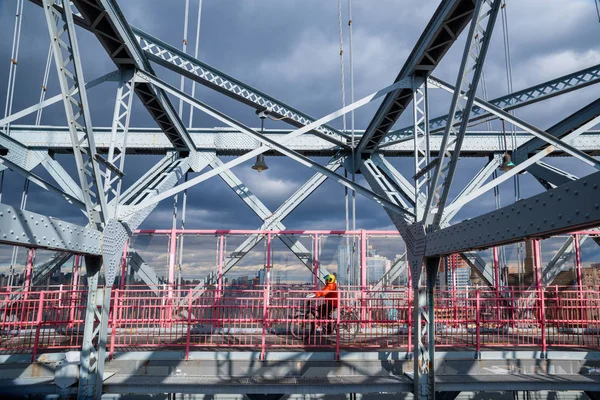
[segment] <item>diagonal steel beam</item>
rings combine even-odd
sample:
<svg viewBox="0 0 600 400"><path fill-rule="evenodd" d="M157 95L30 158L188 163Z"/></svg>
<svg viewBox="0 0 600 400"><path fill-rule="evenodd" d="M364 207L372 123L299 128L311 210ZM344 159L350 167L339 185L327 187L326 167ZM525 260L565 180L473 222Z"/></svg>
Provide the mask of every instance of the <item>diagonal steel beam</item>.
<svg viewBox="0 0 600 400"><path fill-rule="evenodd" d="M540 161L528 167L527 171L533 175L547 190L578 179L576 176L546 163Z"/></svg>
<svg viewBox="0 0 600 400"><path fill-rule="evenodd" d="M266 110L270 114L297 127L301 127L313 122L313 118L274 98L214 68L137 28L132 28L137 40L149 59L177 73L185 76L201 84L218 91L234 99L251 106L260 111ZM348 135L324 124L310 132L342 148L351 149L345 141Z"/></svg>
<svg viewBox="0 0 600 400"><path fill-rule="evenodd" d="M560 95L595 84L600 83L600 65L596 65L591 67L572 73L557 78L489 101L492 104L506 111L509 111ZM379 149L391 146L401 140L405 140L413 135L414 129L412 125L407 127L392 131L388 134L379 147ZM430 120L430 133L436 133L443 132L447 122L448 115L444 115ZM488 118L494 115L477 106L471 108L471 113L469 117L469 122L474 122ZM461 114L458 119L463 119Z"/></svg>
<svg viewBox="0 0 600 400"><path fill-rule="evenodd" d="M432 72L472 18L475 3L471 0L458 1L454 0L443 0L434 14L405 63L395 81L413 77L418 73L426 75ZM400 88L386 96L369 125L365 133L361 138L357 146L357 160L363 152L373 152L408 106L413 96L413 87L408 88Z"/></svg>
<svg viewBox="0 0 600 400"><path fill-rule="evenodd" d="M600 99L598 99L570 115L546 130L547 133L559 139L563 138L563 137L579 127L600 115ZM544 149L547 145L547 141L537 138L533 138L528 141L517 148L513 155L514 162L520 162L525 159L531 154Z"/></svg>
<svg viewBox="0 0 600 400"><path fill-rule="evenodd" d="M423 221L430 231L439 229L440 224L456 168L468 123L468 117L474 102L479 81L491 39L496 18L500 8L501 0L476 1L474 12L459 70L456 85L457 89L453 95L448 120L434 172L429 184L429 196L426 203ZM464 116L457 131L454 125L459 113ZM452 146L452 153L449 152ZM480 23L485 23L484 27Z"/></svg>
<svg viewBox="0 0 600 400"><path fill-rule="evenodd" d="M388 191L383 188L390 188L390 191L397 191L407 198L414 197L414 189L402 175L382 156L377 153L372 153L370 160L377 169L370 168L365 178L369 179L381 186L383 191ZM493 268L485 262L481 256L475 252L467 252L460 255L472 269L476 271L489 286L493 286L494 282L493 273ZM492 172L497 164L488 163L480 173L467 187L467 191L478 187L486 180L482 178L490 169ZM441 226L445 227L449 226L449 219L443 221ZM397 264L396 267L402 269L406 266ZM420 196L420 201L425 202L424 196ZM394 186L392 182L397 183Z"/></svg>
<svg viewBox="0 0 600 400"><path fill-rule="evenodd" d="M17 164L12 162L6 157L0 155L0 163L10 169L18 173L33 183L45 190L60 197L61 197L69 203L83 210L86 210L86 205L80 200L65 192L59 188L46 181L35 174L21 167Z"/></svg>
<svg viewBox="0 0 600 400"><path fill-rule="evenodd" d="M274 212L263 216L259 215L264 221L259 230L268 230L272 229L281 230L285 228L281 222L327 179L324 175L317 173L306 182L293 194ZM223 272L224 275L239 262L241 258L255 247L264 237L261 235L251 235L231 253L237 257L229 257L224 267ZM289 235L279 235L280 240L312 271L313 265L313 260L310 251L303 246L297 239ZM210 280L208 278L201 281L194 289L194 299L200 297L203 293L202 289L205 289L207 284ZM342 163L342 158L335 157L325 167L334 171L338 169ZM319 267L319 274L321 281L329 272L325 268Z"/></svg>
<svg viewBox="0 0 600 400"><path fill-rule="evenodd" d="M455 198L449 207L456 202L457 203L461 203L462 199L481 187L489 178L493 173L502 163L502 154L495 154L490 160L475 176ZM455 215L459 212L462 207L456 207L449 211L447 209L442 219L442 226L447 226Z"/></svg>
<svg viewBox="0 0 600 400"><path fill-rule="evenodd" d="M457 201L448 206L446 211L450 212L455 208L464 206L467 202L471 201L487 191L507 180L516 174L527 169L530 166L539 161L546 156L556 150L556 147L551 145L528 159L522 162L512 169L506 172L500 176L477 189L466 195L459 201ZM572 132L562 139L563 142L569 142L590 128L600 123L600 115L594 119L588 122Z"/></svg>
<svg viewBox="0 0 600 400"><path fill-rule="evenodd" d="M600 169L600 162L594 158L563 141L553 135L542 130L485 101L478 98L474 98L474 103L502 119L530 133L549 144L554 146L585 162L596 169ZM452 86L436 78L431 77L429 81L437 86L450 92L456 93ZM593 118L591 115L589 119Z"/></svg>
<svg viewBox="0 0 600 400"><path fill-rule="evenodd" d="M63 100L63 95L59 94L22 110L14 113L0 120L0 126L3 126L40 110L51 105L59 102ZM85 83L85 88L90 89L102 83L109 81L116 81L119 75L119 71L115 70L104 75L89 82ZM77 93L78 89L74 92Z"/></svg>
<svg viewBox="0 0 600 400"><path fill-rule="evenodd" d="M135 75L140 79L149 82L175 95L196 108L240 131L256 138L267 145L260 147L225 164L220 168L207 172L184 183L135 207L126 210L125 214L134 212L141 207L145 207L153 203L160 201L218 174L224 169L230 168L267 151L271 147L285 155L331 178L337 182L398 213L411 215L412 214L393 203L348 179L330 171L326 168L308 158L286 148L283 144L302 134L335 118L372 101L399 86L406 83L399 82L343 108L287 135L281 141L275 141L254 131L249 128L173 87L155 77L139 71Z"/></svg>
<svg viewBox="0 0 600 400"><path fill-rule="evenodd" d="M62 0L62 6L60 10L54 7L54 1L48 0L43 0L43 7L50 36L54 59L64 103L77 168L77 172L90 225L99 231L108 219L106 199L102 190L101 173L96 151L94 137L78 45L70 2Z"/></svg>

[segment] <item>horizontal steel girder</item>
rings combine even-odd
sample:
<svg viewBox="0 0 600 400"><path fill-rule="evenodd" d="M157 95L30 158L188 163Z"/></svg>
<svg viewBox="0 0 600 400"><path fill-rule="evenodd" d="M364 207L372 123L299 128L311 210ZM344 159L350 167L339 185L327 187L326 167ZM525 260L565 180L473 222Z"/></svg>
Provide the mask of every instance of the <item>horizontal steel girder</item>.
<svg viewBox="0 0 600 400"><path fill-rule="evenodd" d="M101 255L101 233L97 231L50 217L24 210L0 203L0 243L26 247L65 251L88 255Z"/></svg>
<svg viewBox="0 0 600 400"><path fill-rule="evenodd" d="M512 243L532 238L541 238L580 229L600 226L600 171L588 176L497 210L432 233L427 235L426 256L444 255L471 250L485 249L494 246Z"/></svg>
<svg viewBox="0 0 600 400"><path fill-rule="evenodd" d="M260 146L260 141L249 136L226 128L192 128L190 134L197 150L215 152L219 156L239 155L254 150ZM58 153L71 153L72 148L66 127L58 127L19 125L11 125L12 138L32 149L48 150ZM127 154L164 154L175 149L158 128L130 128L128 136ZM466 134L460 156L486 156L491 153L505 151L501 132L471 131ZM303 155L316 156L333 156L339 152L339 148L324 140L310 135L302 135L286 143L286 147ZM600 154L600 130L590 130L572 142L574 147L592 154ZM387 156L414 156L414 145L412 141L406 141L378 150L377 153ZM95 127L96 146L99 153L107 153L110 142L110 127ZM265 135L277 142L292 131L289 130L266 130ZM522 132L516 132L516 146L523 145L535 137L530 134ZM431 141L431 150L433 155L438 153L441 142L441 136L432 136ZM552 156L564 155L564 152L556 151ZM269 151L266 155L274 155L279 153Z"/></svg>

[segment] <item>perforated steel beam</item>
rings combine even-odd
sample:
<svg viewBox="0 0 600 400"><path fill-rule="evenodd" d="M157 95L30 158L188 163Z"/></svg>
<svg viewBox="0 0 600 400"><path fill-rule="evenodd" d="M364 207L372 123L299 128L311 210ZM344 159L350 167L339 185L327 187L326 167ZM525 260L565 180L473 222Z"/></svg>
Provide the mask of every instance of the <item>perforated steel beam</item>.
<svg viewBox="0 0 600 400"><path fill-rule="evenodd" d="M246 104L260 111L266 110L269 114L281 119L285 122L300 127L310 124L315 119L272 97L220 71L214 67L210 66L137 28L133 28L137 40L149 59L177 73L185 76L201 84L216 90L236 100ZM350 149L345 140L350 136L326 125L309 132L342 148Z"/></svg>
<svg viewBox="0 0 600 400"><path fill-rule="evenodd" d="M557 78L489 101L492 104L506 111L512 110L538 102L598 83L600 83L600 65L596 65L591 67L572 73ZM386 147L399 140L401 140L413 135L413 126L407 126L407 127L392 131L388 134L379 147L381 149ZM430 132L435 134L443 131L446 125L448 119L448 115L444 115L430 120ZM494 116L492 114L477 106L472 108L469 118L469 122L474 122ZM462 115L459 115L457 123L462 120Z"/></svg>

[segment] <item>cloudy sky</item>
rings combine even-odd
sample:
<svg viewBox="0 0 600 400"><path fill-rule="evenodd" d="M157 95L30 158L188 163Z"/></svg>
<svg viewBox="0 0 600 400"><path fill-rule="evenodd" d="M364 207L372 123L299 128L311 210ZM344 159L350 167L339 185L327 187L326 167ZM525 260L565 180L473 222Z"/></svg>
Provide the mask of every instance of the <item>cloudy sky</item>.
<svg viewBox="0 0 600 400"><path fill-rule="evenodd" d="M337 2L316 0L278 1L204 0L202 10L199 59L315 117L320 117L341 107L341 88ZM600 28L593 0L507 0L507 8L514 89L518 90L562 75L600 63L600 46L597 40ZM392 83L439 2L434 0L354 0L353 5L353 25L354 85L357 99ZM213 229L255 229L261 222L218 176L189 191L186 227ZM43 12L37 5L25 2L13 112L38 102L49 41ZM251 169L252 162L246 162L233 170L270 209L274 210L313 174L311 170L283 157L267 157L269 170L260 175ZM184 1L128 0L119 3L129 23L179 48L183 39ZM344 189L336 183L326 182L283 222L289 229L344 229ZM541 128L547 128L598 97L598 88L594 86L516 111L517 115ZM502 25L497 23L485 68L485 81L490 99L507 93ZM1 0L0 5L0 85L0 105L4 108L12 41L16 0ZM91 33L78 30L86 81L115 69L114 65ZM253 110L213 91L198 86L198 98L248 125L257 126L259 121ZM59 207L52 196L32 186L27 208L80 224L86 223L83 215L68 207ZM89 91L93 126L110 126L116 85L108 83ZM357 227L367 229L393 229L383 210L369 200L357 196ZM464 44L464 34L434 73L442 79L454 83ZM132 183L159 158L151 156L127 156L125 185ZM487 160L470 158L460 162L452 193L457 193ZM18 206L24 179L13 173L6 173L2 202ZM171 226L172 201L164 201L144 223L143 228L167 228ZM493 210L494 198L488 192L457 215L458 220ZM42 125L65 125L64 106L59 103L44 110ZM581 176L593 172L582 164L566 158L554 158L548 162ZM431 96L431 115L436 116L447 112L451 95L434 91ZM156 127L136 99L131 126ZM376 103L356 111L356 129L365 129L377 107ZM193 52L198 1L191 0L188 52ZM522 195L527 197L543 190L529 175L520 178ZM193 126L200 127L223 126L217 121L196 111ZM412 176L413 159L404 158L391 161L406 176ZM514 201L513 182L501 186L503 205ZM162 79L179 86L179 77L157 66L156 71ZM349 54L347 24L347 2L343 0L344 39L345 55ZM54 68L48 90L48 96L60 93ZM72 156L56 156L72 172ZM398 128L411 123L407 112L397 124ZM266 128L277 128L285 125L267 120ZM349 88L349 65L346 57L346 88ZM33 118L23 118L19 124L33 124ZM162 253L163 246L158 239L153 245ZM158 260L156 268L163 268L165 260ZM341 129L342 120L331 123ZM34 172L47 177L38 167Z"/></svg>

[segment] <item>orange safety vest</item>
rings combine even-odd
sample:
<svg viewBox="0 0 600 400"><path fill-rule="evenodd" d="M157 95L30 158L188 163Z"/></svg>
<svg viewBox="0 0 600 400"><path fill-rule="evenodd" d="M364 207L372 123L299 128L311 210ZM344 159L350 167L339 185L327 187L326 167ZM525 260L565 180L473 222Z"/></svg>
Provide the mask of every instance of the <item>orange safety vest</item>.
<svg viewBox="0 0 600 400"><path fill-rule="evenodd" d="M334 308L338 306L338 297L337 284L334 282L330 282L332 283L327 283L325 287L320 291L316 293L316 297L323 297L327 299L331 299L333 300L329 300L331 304Z"/></svg>

